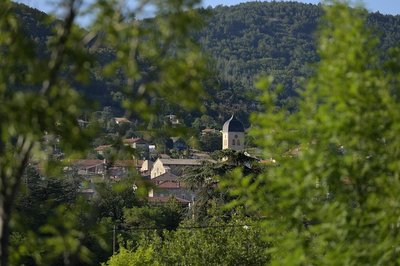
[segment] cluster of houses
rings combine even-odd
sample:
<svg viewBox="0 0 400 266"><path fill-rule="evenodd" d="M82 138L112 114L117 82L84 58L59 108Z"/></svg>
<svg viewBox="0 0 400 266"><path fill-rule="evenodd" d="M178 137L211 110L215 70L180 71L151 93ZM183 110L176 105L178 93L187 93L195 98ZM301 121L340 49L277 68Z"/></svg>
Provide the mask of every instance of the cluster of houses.
<svg viewBox="0 0 400 266"><path fill-rule="evenodd" d="M195 198L195 193L188 188L184 181L184 177L189 173L191 169L202 166L202 160L211 160L206 156L192 153L192 158L186 159L173 159L166 155L161 155L154 162L149 158L150 144L144 140L140 138L123 139L123 144L135 149L136 153L142 160L134 158L131 160L119 160L112 162L105 160L78 160L71 162L71 167L77 170L78 174L89 178L93 176L101 176L104 178L118 179L126 177L134 171L138 173L145 179L152 183L152 187L148 193L148 202L163 203L169 201L172 197L182 204L190 204ZM242 123L233 116L224 123L222 130L222 149L230 149L238 151L244 150L244 128ZM106 150L111 148L111 145L103 145L94 149L99 155L103 155Z"/></svg>

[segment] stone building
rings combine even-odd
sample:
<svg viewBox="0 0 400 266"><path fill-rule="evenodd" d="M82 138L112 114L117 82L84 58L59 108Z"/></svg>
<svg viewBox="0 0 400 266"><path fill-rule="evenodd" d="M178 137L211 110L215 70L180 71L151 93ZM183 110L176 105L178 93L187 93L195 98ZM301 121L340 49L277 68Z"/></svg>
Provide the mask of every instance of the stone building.
<svg viewBox="0 0 400 266"><path fill-rule="evenodd" d="M244 129L243 124L233 115L232 114L231 118L224 123L222 131L222 149L231 149L236 151L240 151L244 150Z"/></svg>

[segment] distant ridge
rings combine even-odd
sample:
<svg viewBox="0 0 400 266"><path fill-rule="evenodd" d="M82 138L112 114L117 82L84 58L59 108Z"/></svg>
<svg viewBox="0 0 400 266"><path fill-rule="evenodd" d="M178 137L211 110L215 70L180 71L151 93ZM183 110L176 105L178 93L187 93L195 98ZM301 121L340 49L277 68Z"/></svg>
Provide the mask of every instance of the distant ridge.
<svg viewBox="0 0 400 266"><path fill-rule="evenodd" d="M307 4L292 2L249 2L233 6L221 6L199 10L205 20L203 29L193 35L201 44L205 52L209 53L214 61L214 67L217 73L215 78L219 89L211 86L206 89L213 97L206 102L208 114L221 122L234 111L240 120L246 123L248 114L258 108L258 104L251 95L257 93L253 87L254 78L260 75L273 75L276 83L283 83L284 91L281 96L281 102L289 105L296 94L296 90L301 88L302 81L313 73L310 65L319 60L316 50L315 32L323 11L320 5ZM377 13L369 13L367 22L381 39L380 49L386 50L400 43L400 16L384 15ZM15 8L22 21L28 35L37 42L43 46L52 30L41 22L46 15L42 12L22 4L15 4ZM112 101L111 93L116 89L113 84L93 75L91 84L80 88L85 95L100 102L104 106L110 106L117 108L118 104ZM112 56L106 48L95 52L100 61L107 60ZM201 114L186 114L178 109L173 111L181 117L189 116L195 117Z"/></svg>

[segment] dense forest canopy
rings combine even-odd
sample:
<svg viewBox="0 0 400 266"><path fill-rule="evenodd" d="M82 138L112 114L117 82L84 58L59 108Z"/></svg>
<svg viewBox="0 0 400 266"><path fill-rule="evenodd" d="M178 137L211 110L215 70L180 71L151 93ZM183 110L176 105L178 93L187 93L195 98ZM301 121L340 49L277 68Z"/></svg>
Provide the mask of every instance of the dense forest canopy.
<svg viewBox="0 0 400 266"><path fill-rule="evenodd" d="M312 70L311 66L319 60L316 50L315 33L323 11L320 5L306 4L291 2L249 2L230 7L220 6L200 10L203 15L204 20L202 29L193 35L199 41L205 52L209 54L213 62L211 67L216 73L211 82L207 82L207 90L210 96L205 102L208 114L219 122L223 122L232 112L237 113L242 120L246 123L249 113L258 109L257 92L253 85L255 78L261 75L272 75L276 84L282 84L284 89L280 96L282 104L293 105L293 97L297 95L296 91L302 88L302 81L311 75ZM377 13L368 14L367 22L381 39L380 48L385 50L400 42L400 16L384 15ZM102 106L112 106L118 113L119 105L115 100L119 95L114 93L118 90L119 82L107 80L98 73L92 73L91 82L80 89L89 98L99 101ZM40 22L45 17L44 13L20 4L16 5L27 32L37 42L45 42L51 31ZM174 112L190 123L202 114L196 113L183 113L177 107L164 108L166 113ZM104 47L94 51L100 63L110 60L112 53Z"/></svg>

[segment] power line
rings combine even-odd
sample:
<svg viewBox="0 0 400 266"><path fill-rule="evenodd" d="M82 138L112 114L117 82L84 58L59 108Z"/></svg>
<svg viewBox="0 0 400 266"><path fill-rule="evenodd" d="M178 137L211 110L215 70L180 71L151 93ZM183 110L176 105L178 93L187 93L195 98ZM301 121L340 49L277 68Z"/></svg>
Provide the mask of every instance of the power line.
<svg viewBox="0 0 400 266"><path fill-rule="evenodd" d="M245 229L249 229L255 225L243 224L237 224L235 225L217 225L197 226L180 226L175 229L181 229L185 230L194 229L206 229L210 228L215 229L226 228L230 228L241 227ZM139 231L154 230L160 230L171 229L167 227L137 227L133 226L127 227L128 226L124 226L121 228L116 227L114 228L113 226L113 230L108 232L114 232L114 230L121 232Z"/></svg>

